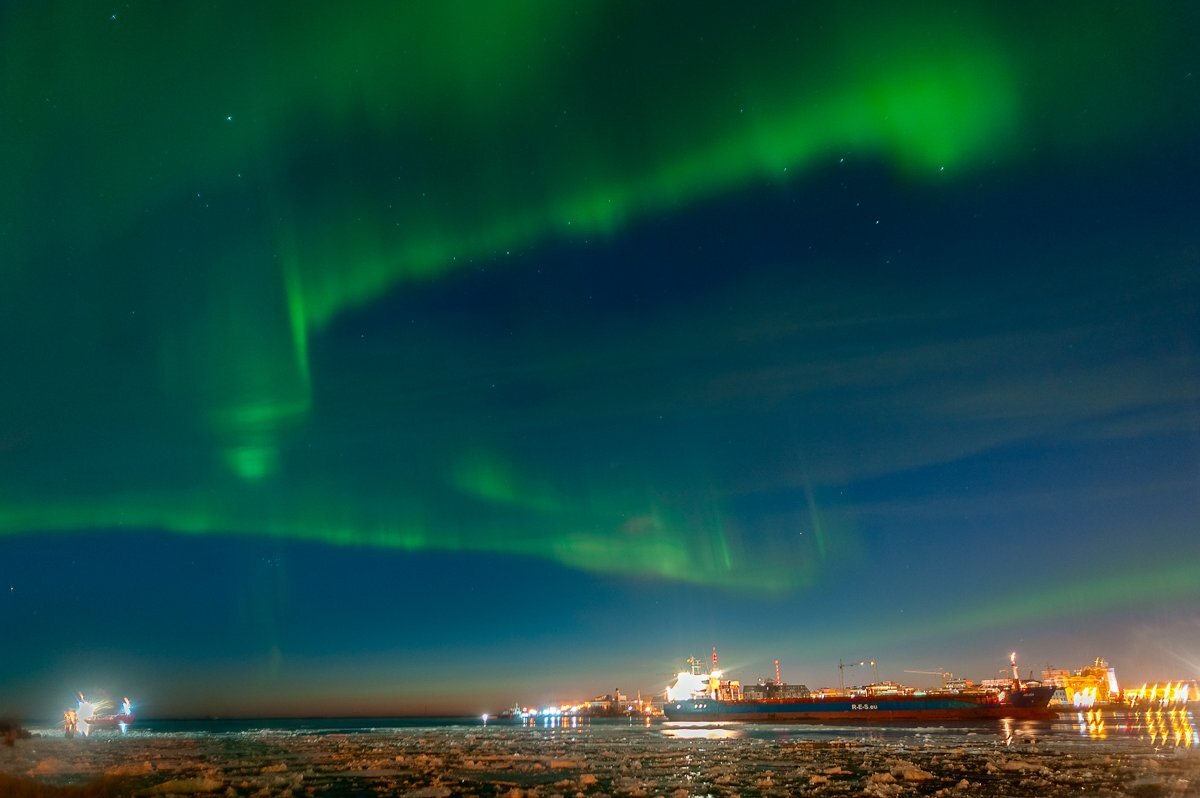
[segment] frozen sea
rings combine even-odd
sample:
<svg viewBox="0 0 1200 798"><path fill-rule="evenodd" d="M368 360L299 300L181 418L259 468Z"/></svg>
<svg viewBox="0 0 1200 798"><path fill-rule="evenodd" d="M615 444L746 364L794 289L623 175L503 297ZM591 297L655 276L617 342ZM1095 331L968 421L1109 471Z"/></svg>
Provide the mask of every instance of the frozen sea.
<svg viewBox="0 0 1200 798"><path fill-rule="evenodd" d="M358 796L386 795L575 796L937 795L942 796L1200 796L1200 743L1193 711L1151 713L1096 712L1065 715L1055 722L1002 722L914 728L748 724L688 724L639 720L568 719L484 724L479 718L318 719L141 722L126 734L99 732L88 738L65 739L57 726L33 727L34 737L0 749L0 794L37 794L91 795Z"/></svg>

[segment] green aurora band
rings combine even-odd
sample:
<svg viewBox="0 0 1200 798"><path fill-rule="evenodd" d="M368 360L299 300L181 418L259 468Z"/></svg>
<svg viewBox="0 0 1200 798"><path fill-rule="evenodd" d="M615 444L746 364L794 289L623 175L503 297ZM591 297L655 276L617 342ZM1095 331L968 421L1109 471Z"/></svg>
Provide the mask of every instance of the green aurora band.
<svg viewBox="0 0 1200 798"><path fill-rule="evenodd" d="M923 616L910 624L879 626L858 626L854 629L815 638L808 643L815 649L852 650L868 638L876 645L898 644L927 639L950 639L982 630L1005 628L1026 628L1030 624L1047 624L1074 617L1119 611L1143 605L1180 606L1200 597L1200 588L1195 579L1194 569L1187 564L1166 564L1160 561L1144 560L1117 571L1097 573L1085 578L1038 588L1022 587L1009 596L979 601L964 601L960 607L941 616Z"/></svg>
<svg viewBox="0 0 1200 798"><path fill-rule="evenodd" d="M785 3L695 19L684 9L629 3L528 2L352 5L330 13L321 5L233 4L218 15L187 4L137 4L111 21L50 4L13 4L0 13L0 72L47 78L0 83L0 107L23 110L4 119L2 216L51 220L6 231L14 255L2 268L23 285L37 287L43 245L65 235L76 258L127 286L149 280L162 264L102 264L114 241L137 235L148 207L168 216L193 202L245 202L249 236L177 278L185 282L154 328L159 392L194 428L180 441L207 440L228 472L204 476L199 488L160 483L61 495L53 483L13 486L0 509L0 533L101 528L154 528L186 534L254 534L353 546L490 552L550 559L586 571L631 573L745 590L786 591L816 584L828 560L854 555L852 526L818 514L809 488L811 544L783 537L751 552L727 528L719 499L690 512L628 484L566 485L471 440L432 460L437 483L419 487L480 510L469 520L435 510L397 470L385 491L284 479L291 442L318 413L311 349L329 328L407 285L451 278L474 263L501 260L507 251L616 234L635 222L769 183L793 183L844 158L892 164L899 178L917 183L961 180L1037 146L1100 154L1173 111L1138 103L1137 87L1146 78L1110 53L1138 51L1169 23L1152 8L1136 8L1136 25L1115 19L1071 40L1076 66L1069 72L1044 60L1076 23L1070 9L1014 14L1020 26L968 4L953 16L929 7L850 6L804 11ZM1051 110L1069 93L1092 108L1090 119ZM363 144L386 161L364 165L347 154ZM1149 579L1128 597L1159 595Z"/></svg>

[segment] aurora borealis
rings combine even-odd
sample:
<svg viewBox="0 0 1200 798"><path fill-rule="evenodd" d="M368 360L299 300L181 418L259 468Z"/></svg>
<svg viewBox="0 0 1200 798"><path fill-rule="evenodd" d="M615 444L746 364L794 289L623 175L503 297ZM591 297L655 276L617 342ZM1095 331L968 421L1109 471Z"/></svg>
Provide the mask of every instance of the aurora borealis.
<svg viewBox="0 0 1200 798"><path fill-rule="evenodd" d="M99 685L135 694L158 714L479 711L557 696L659 686L676 660L716 644L751 681L777 656L811 684L833 683L837 658L876 657L896 670L942 668L979 675L1014 647L1065 668L1101 656L1144 678L1195 677L1200 666L1200 512L1200 212L1198 10L1179 5L790 4L463 2L417 4L217 3L11 3L0 6L0 364L0 616L9 652L0 665L0 711L54 715L58 696Z"/></svg>

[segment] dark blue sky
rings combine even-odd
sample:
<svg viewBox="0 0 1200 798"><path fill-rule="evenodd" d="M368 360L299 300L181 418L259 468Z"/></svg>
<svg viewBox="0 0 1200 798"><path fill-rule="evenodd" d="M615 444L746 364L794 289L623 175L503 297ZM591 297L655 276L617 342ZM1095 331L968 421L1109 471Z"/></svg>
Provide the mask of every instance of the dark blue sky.
<svg viewBox="0 0 1200 798"><path fill-rule="evenodd" d="M1022 27L980 5L898 20L884 6L795 8L781 3L733 18L718 6L653 16L636 4L361 10L331 18L315 4L278 14L133 5L113 18L70 6L0 11L0 47L18 78L0 97L11 142L0 163L13 178L0 193L0 340L5 387L0 393L0 712L51 718L77 689L132 696L146 715L484 712L511 704L662 688L684 657L718 647L724 663L752 682L779 657L789 680L836 685L838 659L877 658L883 677L941 668L989 678L1016 648L1026 668L1077 667L1104 655L1129 679L1196 678L1200 664L1196 518L1200 517L1200 264L1196 85L1190 9L1024 9Z"/></svg>

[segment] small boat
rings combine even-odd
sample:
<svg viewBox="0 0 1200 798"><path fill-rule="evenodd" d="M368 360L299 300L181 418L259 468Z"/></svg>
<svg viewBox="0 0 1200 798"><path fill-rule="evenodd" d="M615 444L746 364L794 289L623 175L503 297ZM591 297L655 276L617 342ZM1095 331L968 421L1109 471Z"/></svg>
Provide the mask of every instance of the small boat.
<svg viewBox="0 0 1200 798"><path fill-rule="evenodd" d="M122 713L111 715L94 715L85 721L92 730L99 729L108 729L110 728L123 730L134 722L135 716L123 712Z"/></svg>
<svg viewBox="0 0 1200 798"><path fill-rule="evenodd" d="M135 720L130 699L124 697L119 713L105 714L100 711L108 706L107 701L95 702L87 700L80 692L77 710L67 710L64 714L64 732L67 737L73 737L77 733L87 736L95 729L117 729L123 734Z"/></svg>

